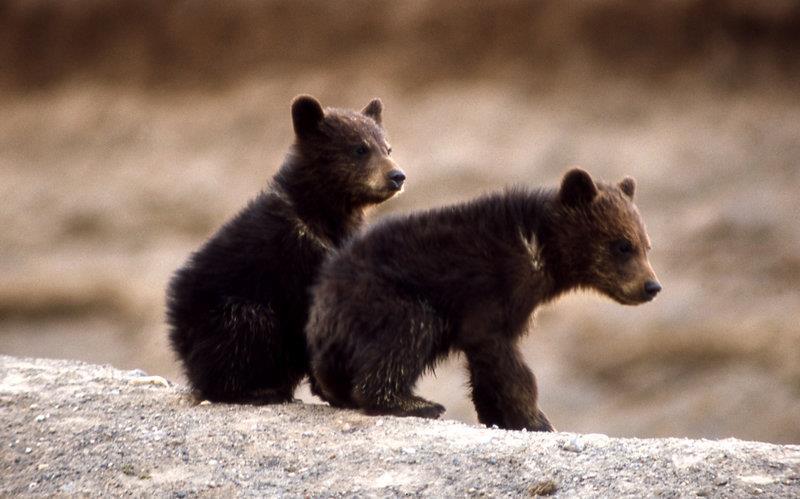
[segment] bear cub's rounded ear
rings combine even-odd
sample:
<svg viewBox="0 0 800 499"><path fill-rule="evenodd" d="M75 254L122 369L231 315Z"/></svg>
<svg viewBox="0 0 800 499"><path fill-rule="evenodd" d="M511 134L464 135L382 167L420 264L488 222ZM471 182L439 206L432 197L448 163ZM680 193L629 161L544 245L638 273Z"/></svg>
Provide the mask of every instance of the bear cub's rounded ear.
<svg viewBox="0 0 800 499"><path fill-rule="evenodd" d="M292 107L292 115L294 130L297 136L302 137L317 131L324 117L324 112L320 103L314 97L307 95L300 95L293 100Z"/></svg>
<svg viewBox="0 0 800 499"><path fill-rule="evenodd" d="M559 193L559 198L562 203L571 206L576 206L584 204L589 204L598 194L597 187L588 172L578 168L574 168L567 172L563 177Z"/></svg>
<svg viewBox="0 0 800 499"><path fill-rule="evenodd" d="M361 112L362 114L373 119L377 124L381 124L381 115L383 108L382 101L378 98L374 98Z"/></svg>
<svg viewBox="0 0 800 499"><path fill-rule="evenodd" d="M619 182L618 186L623 193L630 199L632 200L634 196L636 184L635 180L631 176L626 176L623 180Z"/></svg>

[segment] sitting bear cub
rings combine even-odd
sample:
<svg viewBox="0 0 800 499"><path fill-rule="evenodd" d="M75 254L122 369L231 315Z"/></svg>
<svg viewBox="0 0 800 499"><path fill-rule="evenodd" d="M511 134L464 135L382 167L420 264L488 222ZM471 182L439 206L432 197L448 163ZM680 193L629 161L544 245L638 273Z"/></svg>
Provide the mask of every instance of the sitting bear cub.
<svg viewBox="0 0 800 499"><path fill-rule="evenodd" d="M260 404L291 401L295 387L310 370L304 333L310 299L309 290L324 259L361 226L365 207L385 201L400 192L405 176L389 156L391 150L381 125L382 103L376 98L360 112L324 108L312 97L297 97L291 107L296 141L270 185L206 242L173 277L168 290L167 315L172 346L182 362L189 381L198 396L216 401Z"/></svg>
<svg viewBox="0 0 800 499"><path fill-rule="evenodd" d="M646 256L651 244L633 198L636 183L629 176L615 185L595 182L584 170L574 169L566 173L558 190L514 190L481 198L470 202L398 218L380 224L358 239L347 244L321 268L306 330L317 394L335 406L359 408L367 413L438 418L445 408L412 393L419 375L453 351L462 351L467 359L473 400L480 422L502 428L553 431L552 425L537 405L537 390L534 376L516 346L535 308L573 289L592 288L623 304L634 305L652 300L661 288Z"/></svg>

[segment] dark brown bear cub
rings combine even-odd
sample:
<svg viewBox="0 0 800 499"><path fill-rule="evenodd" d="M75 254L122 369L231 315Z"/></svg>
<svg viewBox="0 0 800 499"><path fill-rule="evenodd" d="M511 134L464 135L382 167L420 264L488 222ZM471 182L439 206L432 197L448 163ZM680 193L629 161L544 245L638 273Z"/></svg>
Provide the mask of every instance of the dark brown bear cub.
<svg viewBox="0 0 800 499"><path fill-rule="evenodd" d="M361 225L365 207L389 199L401 190L405 176L389 156L391 150L381 125L382 103L376 98L360 112L322 108L314 98L302 95L292 103L292 118L296 139L285 161L269 186L206 242L174 276L168 290L167 317L172 345L182 362L190 384L201 397L216 401L251 403L274 403L292 400L295 387L310 370L304 333L309 304L309 289L323 260Z"/></svg>
<svg viewBox="0 0 800 499"><path fill-rule="evenodd" d="M537 406L537 389L534 377L516 346L535 308L575 288L593 288L624 304L637 304L652 300L661 288L646 257L651 245L633 199L635 183L630 177L615 185L594 182L587 172L576 168L565 175L559 190L514 190L477 199L471 202L386 221L347 245L322 267L306 329L317 393L334 406L359 408L369 414L438 417L445 407L414 395L413 390L419 375L454 350L465 353L468 363L472 396L480 422L502 428L553 431L553 427Z"/></svg>

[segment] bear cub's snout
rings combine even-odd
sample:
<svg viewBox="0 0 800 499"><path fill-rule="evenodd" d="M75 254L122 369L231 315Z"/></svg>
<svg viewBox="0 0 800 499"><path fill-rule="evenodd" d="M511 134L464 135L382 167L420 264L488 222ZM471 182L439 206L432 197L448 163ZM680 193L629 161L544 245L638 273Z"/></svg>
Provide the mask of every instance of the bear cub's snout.
<svg viewBox="0 0 800 499"><path fill-rule="evenodd" d="M399 169L396 169L389 172L388 176L389 184L390 188L397 190L401 190L403 186L406 176L403 171Z"/></svg>
<svg viewBox="0 0 800 499"><path fill-rule="evenodd" d="M653 299L662 289L662 287L660 283L654 280L648 280L644 285L644 294L648 301Z"/></svg>

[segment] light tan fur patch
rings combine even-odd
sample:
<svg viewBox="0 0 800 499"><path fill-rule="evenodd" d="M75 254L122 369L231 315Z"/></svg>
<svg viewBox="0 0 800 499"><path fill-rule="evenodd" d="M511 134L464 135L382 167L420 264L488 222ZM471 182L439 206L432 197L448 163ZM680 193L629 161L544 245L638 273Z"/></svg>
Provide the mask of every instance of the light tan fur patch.
<svg viewBox="0 0 800 499"><path fill-rule="evenodd" d="M535 234L531 234L530 239L526 238L524 234L520 230L519 235L524 247L529 256L532 268L538 272L543 271L544 263L540 250L538 243L537 245Z"/></svg>

